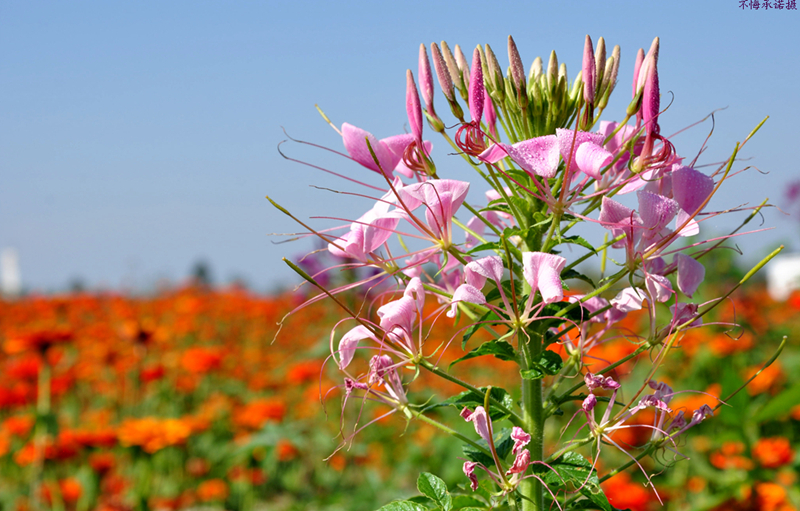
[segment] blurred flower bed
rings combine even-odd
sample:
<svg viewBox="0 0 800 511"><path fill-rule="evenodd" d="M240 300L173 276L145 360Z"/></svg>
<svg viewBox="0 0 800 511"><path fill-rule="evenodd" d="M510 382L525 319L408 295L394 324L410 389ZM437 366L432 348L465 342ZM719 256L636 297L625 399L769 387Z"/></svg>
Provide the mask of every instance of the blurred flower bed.
<svg viewBox="0 0 800 511"><path fill-rule="evenodd" d="M334 367L326 367L334 311L320 302L293 313L275 340L278 320L304 300L298 295L260 296L241 289L213 290L195 285L142 299L111 294L34 297L0 303L0 508L6 510L50 509L64 511L212 508L221 509L316 509L371 510L394 498L412 496L419 471L437 472L452 486L465 484L456 459L462 456L458 442L436 440L425 424L407 423L395 416L379 420L387 424L363 429L352 444L334 453L340 441L341 394ZM704 393L680 394L670 405L676 413L724 399L762 367L785 334L790 341L780 358L717 412L720 419L702 424L690 442L660 456L665 467L681 456L692 458L655 481L668 509L719 509L785 511L799 508L798 451L800 444L800 295L784 303L772 303L761 286L737 293L708 323L721 322L689 331L681 341L679 363L671 364L662 378L678 388L705 389ZM608 480L603 486L615 508L640 510L661 508L637 471L627 471ZM510 364L488 356L461 363L453 369L495 383L509 381ZM599 346L591 353L599 367L635 349L622 330L617 338ZM444 342L456 339L442 354L441 367L463 355L457 330L440 324L432 334ZM420 401L459 392L421 374ZM614 440L632 447L646 442L645 427L615 431ZM367 402L359 410L363 424L381 416L386 410ZM633 360L617 369L621 372L645 370ZM722 323L735 320L744 327L731 330ZM441 407L437 413L458 414L455 407ZM551 440L573 432L548 431ZM635 315L622 328L638 329ZM414 441L397 443L400 434ZM571 416L578 406L562 410Z"/></svg>

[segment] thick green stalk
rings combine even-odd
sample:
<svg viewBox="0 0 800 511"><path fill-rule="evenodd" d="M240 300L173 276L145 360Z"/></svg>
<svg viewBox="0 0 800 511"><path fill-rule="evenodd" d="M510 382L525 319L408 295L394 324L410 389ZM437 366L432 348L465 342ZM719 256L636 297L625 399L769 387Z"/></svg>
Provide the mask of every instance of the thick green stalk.
<svg viewBox="0 0 800 511"><path fill-rule="evenodd" d="M542 379L522 379L522 407L524 428L531 436L531 440L528 445L532 462L544 460L544 421L542 387ZM522 503L522 511L544 511L543 493L544 489L539 481L534 478L529 478L522 481L519 488L523 498ZM518 336L521 354L520 366L523 370L532 367L532 363L539 360L543 349L541 334L534 330L527 341L525 335Z"/></svg>

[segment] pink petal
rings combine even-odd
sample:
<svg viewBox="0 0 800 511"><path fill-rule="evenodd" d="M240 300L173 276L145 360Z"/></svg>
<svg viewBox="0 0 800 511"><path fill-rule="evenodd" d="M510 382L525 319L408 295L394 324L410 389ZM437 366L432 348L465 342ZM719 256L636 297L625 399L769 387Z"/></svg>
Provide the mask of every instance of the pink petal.
<svg viewBox="0 0 800 511"><path fill-rule="evenodd" d="M675 200L684 211L690 215L696 213L698 209L713 191L715 184L712 178L690 167L680 166L675 165L672 172L672 181L673 196Z"/></svg>
<svg viewBox="0 0 800 511"><path fill-rule="evenodd" d="M474 279L474 282L481 284L474 286L478 288L482 288L486 278L490 278L499 284L502 280L504 268L501 256L489 256L473 261L467 264L465 270L465 276L468 283L470 283L470 279ZM483 281L473 276L475 274L483 277Z"/></svg>
<svg viewBox="0 0 800 511"><path fill-rule="evenodd" d="M645 279L645 283L649 294L655 301L662 302L668 301L673 293L671 282L666 277L655 274L648 274Z"/></svg>
<svg viewBox="0 0 800 511"><path fill-rule="evenodd" d="M359 325L347 332L340 341L338 350L340 359L338 363L338 367L343 370L350 364L354 356L358 343L362 340L367 339L378 340L365 326Z"/></svg>
<svg viewBox="0 0 800 511"><path fill-rule="evenodd" d="M684 226L678 233L679 236L686 237L697 235L700 230L698 222L690 217L691 216L682 209L679 209L676 217L675 228L676 230L683 226Z"/></svg>
<svg viewBox="0 0 800 511"><path fill-rule="evenodd" d="M517 426L513 426L511 434L511 439L515 442L511 453L515 455L518 454L522 448L530 442L531 436L528 434L521 428Z"/></svg>
<svg viewBox="0 0 800 511"><path fill-rule="evenodd" d="M677 262L677 282L680 290L689 297L693 295L704 279L705 271L704 265L691 257L683 254L676 254L675 258Z"/></svg>
<svg viewBox="0 0 800 511"><path fill-rule="evenodd" d="M380 321L380 325L382 329L388 332L397 326L409 333L413 330L413 325L417 316L416 304L414 299L404 296L399 299L388 303L380 307L377 311Z"/></svg>
<svg viewBox="0 0 800 511"><path fill-rule="evenodd" d="M482 305L486 302L484 295L480 290L468 284L463 284L457 288L453 295L451 307L447 314L448 317L454 317L458 302L465 302Z"/></svg>
<svg viewBox="0 0 800 511"><path fill-rule="evenodd" d="M463 465L462 469L465 475L469 478L472 490L475 491L479 488L478 483L477 477L474 472L475 468L478 463L470 461L466 461Z"/></svg>
<svg viewBox="0 0 800 511"><path fill-rule="evenodd" d="M640 310L642 307L642 303L646 295L645 293L640 291L635 288L629 287L621 291L611 300L611 304L620 311L627 313L636 310Z"/></svg>
<svg viewBox="0 0 800 511"><path fill-rule="evenodd" d="M585 142L576 150L576 162L579 169L591 177L597 180L601 180L601 170L613 160L613 155L600 145L590 142Z"/></svg>
<svg viewBox="0 0 800 511"><path fill-rule="evenodd" d="M354 160L363 166L379 173L380 169L372 156L366 141L368 139L371 147L384 171L388 176L397 164L395 156L382 145L371 133L344 122L342 128L343 142L348 153Z"/></svg>
<svg viewBox="0 0 800 511"><path fill-rule="evenodd" d="M512 145L504 144L495 144L483 152L478 158L489 163L495 163L508 156L521 168L530 174L550 178L554 177L557 171L559 163L559 144L556 135L547 135L522 141Z"/></svg>
<svg viewBox="0 0 800 511"><path fill-rule="evenodd" d="M558 141L560 154L564 160L565 164L571 160L570 168L573 172L576 168L575 154L578 148L585 142L592 142L598 145L602 145L603 141L603 137L596 133L578 131L576 135L574 130L556 128L556 134ZM573 149L571 154L570 152L571 147ZM570 159L570 154L572 155Z"/></svg>
<svg viewBox="0 0 800 511"><path fill-rule="evenodd" d="M639 213L641 217L645 228L650 231L652 235L660 232L675 216L679 208L678 203L664 196L640 190L637 194L639 201Z"/></svg>
<svg viewBox="0 0 800 511"><path fill-rule="evenodd" d="M523 273L524 277L534 290L539 290L542 296L544 303L549 304L563 299L563 289L560 274L566 264L566 259L558 255L539 252L523 252Z"/></svg>
<svg viewBox="0 0 800 511"><path fill-rule="evenodd" d="M516 456L513 464L506 473L506 475L517 474L521 474L525 472L530 464L530 452L526 449L518 453Z"/></svg>
<svg viewBox="0 0 800 511"><path fill-rule="evenodd" d="M473 413L470 414L469 417L465 418L467 422L472 422L476 431L490 446L493 442L490 434L489 425L489 419L485 410L482 406L478 406Z"/></svg>
<svg viewBox="0 0 800 511"><path fill-rule="evenodd" d="M425 300L425 291L422 282L418 277L414 277L408 283L404 292L404 296L414 300L417 308L417 311L421 313L423 309Z"/></svg>

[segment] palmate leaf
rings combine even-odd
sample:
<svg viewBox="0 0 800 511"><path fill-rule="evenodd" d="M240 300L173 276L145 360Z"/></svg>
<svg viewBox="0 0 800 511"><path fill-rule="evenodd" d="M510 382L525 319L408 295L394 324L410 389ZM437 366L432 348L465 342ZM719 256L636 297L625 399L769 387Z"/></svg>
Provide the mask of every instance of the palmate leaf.
<svg viewBox="0 0 800 511"><path fill-rule="evenodd" d="M455 406L459 411L465 407L472 409L484 405L484 400L487 387L480 387L478 393L471 391L465 391L449 398L439 403L431 404L425 407L422 411L424 412L436 408L447 406ZM499 387L492 387L491 392L491 397L502 404L507 409L512 409L514 404L513 400L507 391ZM507 418L508 414L494 407L490 407L490 416L493 421L497 421Z"/></svg>
<svg viewBox="0 0 800 511"><path fill-rule="evenodd" d="M544 350L539 361L534 363L533 367L519 371L523 379L532 380L540 379L547 375L555 375L559 373L563 366L563 361L560 355L550 350Z"/></svg>
<svg viewBox="0 0 800 511"><path fill-rule="evenodd" d="M506 361L514 361L516 358L516 354L512 345L506 341L492 340L484 343L472 350L464 356L454 361L450 365L451 368L457 363L470 359L486 355L492 355L501 360Z"/></svg>

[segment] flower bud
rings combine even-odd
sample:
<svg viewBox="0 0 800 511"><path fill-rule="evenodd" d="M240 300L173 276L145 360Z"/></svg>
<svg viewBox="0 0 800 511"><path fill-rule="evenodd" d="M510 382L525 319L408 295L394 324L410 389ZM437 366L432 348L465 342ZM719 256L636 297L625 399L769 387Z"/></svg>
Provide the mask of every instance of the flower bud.
<svg viewBox="0 0 800 511"><path fill-rule="evenodd" d="M487 71L490 82L496 91L497 91L501 94L505 94L504 79L503 74L496 56L490 46L486 43L485 48L485 54L486 62L488 66Z"/></svg>
<svg viewBox="0 0 800 511"><path fill-rule="evenodd" d="M469 105L471 120L479 126L483 112L485 97L485 91L480 51L479 47L474 50L473 55L472 67L470 72L471 78L469 86ZM457 56L460 50L457 46Z"/></svg>
<svg viewBox="0 0 800 511"><path fill-rule="evenodd" d="M595 85L596 98L599 98L599 89L604 77L605 69L604 65L606 61L606 50L604 38L600 37L597 42L597 46L595 49L595 68L596 72Z"/></svg>
<svg viewBox="0 0 800 511"><path fill-rule="evenodd" d="M453 81L447 65L439 47L436 43L431 43L431 49L434 66L440 86L447 99L451 102L455 101Z"/></svg>
<svg viewBox="0 0 800 511"><path fill-rule="evenodd" d="M603 82L604 82L603 90L608 92L609 96L616 86L620 62L620 46L616 45L612 52L611 60L607 61ZM609 62L610 64L610 70L609 67Z"/></svg>
<svg viewBox="0 0 800 511"><path fill-rule="evenodd" d="M441 41L441 46L443 58L447 69L451 79L452 84L461 91L464 87L461 76L461 71L449 47L445 41Z"/></svg>
<svg viewBox="0 0 800 511"><path fill-rule="evenodd" d="M595 407L597 403L597 399L595 395L590 393L588 397L583 401L582 406L583 410L587 412L591 412Z"/></svg>
<svg viewBox="0 0 800 511"><path fill-rule="evenodd" d="M513 83L517 91L525 91L526 87L524 68L516 45L512 37L509 34L508 41L508 51L510 66L510 76L512 77Z"/></svg>
<svg viewBox="0 0 800 511"><path fill-rule="evenodd" d="M639 92L637 87L638 81L638 77L645 57L644 52L642 48L640 48L637 53L636 58L633 77L632 90L632 98L635 98Z"/></svg>
<svg viewBox="0 0 800 511"><path fill-rule="evenodd" d="M558 65L558 61L557 56L554 50L551 53L550 58L548 63L547 72L548 88L551 89L554 87L557 81Z"/></svg>
<svg viewBox="0 0 800 511"><path fill-rule="evenodd" d="M420 48L418 69L420 81L420 91L428 114L435 117L435 113L433 105L433 81L430 64L427 53L427 50L424 44L420 44Z"/></svg>
<svg viewBox="0 0 800 511"><path fill-rule="evenodd" d="M418 93L413 74L411 70L407 70L407 79L406 106L409 122L412 133L420 146L421 148L422 140L422 112Z"/></svg>
<svg viewBox="0 0 800 511"><path fill-rule="evenodd" d="M582 66L582 76L584 85L583 92L583 98L587 105L593 105L594 101L596 75L596 71L594 54L591 37L586 34Z"/></svg>
<svg viewBox="0 0 800 511"><path fill-rule="evenodd" d="M534 82L538 81L540 77L543 73L543 62L541 57L536 57L531 66L529 77L529 82L533 83Z"/></svg>
<svg viewBox="0 0 800 511"><path fill-rule="evenodd" d="M470 70L469 65L459 45L455 45L455 59L459 69L462 82L464 86L462 90L460 87L462 97L466 100L468 97L469 84L471 83L470 78Z"/></svg>

